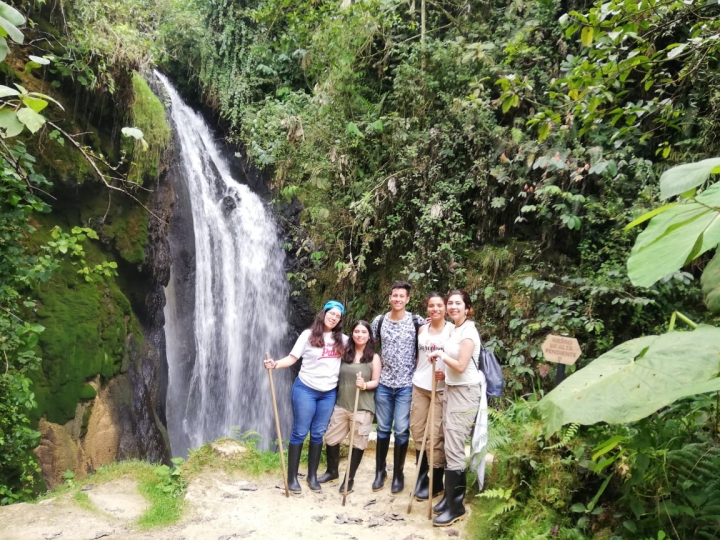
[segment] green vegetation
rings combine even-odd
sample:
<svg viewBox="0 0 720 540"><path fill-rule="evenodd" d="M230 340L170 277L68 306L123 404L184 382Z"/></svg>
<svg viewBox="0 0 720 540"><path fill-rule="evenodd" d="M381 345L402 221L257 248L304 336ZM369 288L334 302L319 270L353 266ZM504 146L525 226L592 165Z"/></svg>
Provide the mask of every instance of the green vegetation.
<svg viewBox="0 0 720 540"><path fill-rule="evenodd" d="M40 246L31 251L26 244L26 238L36 232L37 222L29 218L35 212L49 211L49 207L38 195L36 190L49 187L47 180L33 170L34 160L20 143L10 149L12 162L1 156L0 183L0 237L0 336L0 348L4 365L0 380L0 505L31 497L36 489L39 471L32 451L39 439L39 433L32 429L31 418L37 406L37 399L32 387L32 380L41 365L37 350L45 327L32 320L29 315L39 308L37 301L28 294L32 288L47 282L53 272L61 266L64 257L80 259L90 280L96 272L84 266L82 243L89 237L98 237L91 229L75 227L69 234L55 228ZM83 379L76 391L82 392Z"/></svg>
<svg viewBox="0 0 720 540"><path fill-rule="evenodd" d="M140 338L140 329L129 303L113 279L118 265L89 240L99 240L98 232L113 238L120 256L133 263L143 262L147 234L147 216L142 210L136 214L120 215L102 232L82 225L66 205L58 218L46 218L52 203L64 207L48 192L59 192L40 171L48 171L55 182L79 186L93 176L109 190L125 192L126 181L116 177L120 166L111 166L102 153L112 154L119 141L106 145L96 132L74 135L88 128L86 117L80 130L63 119L65 100L55 92L63 85L54 77L81 77L89 68L83 65L77 48L61 46L60 33L42 21L43 38L25 43L25 15L0 1L0 16L4 22L0 31L0 63L4 79L0 85L0 301L0 346L4 368L0 373L0 505L32 497L41 484L33 450L40 437L33 427L40 414L62 423L75 415L76 402L95 398L96 390L85 382L99 375L108 379L120 369L126 335L132 331ZM155 131L148 127L156 158L167 132L163 113ZM157 106L140 97L136 115L150 126L150 115L158 112ZM101 76L106 93L115 83ZM93 218L108 214L107 197L103 208ZM157 175L158 160L149 162ZM85 193L96 194L92 186ZM42 156L37 162L32 152ZM82 428L87 428L87 413ZM58 53L68 55L59 60Z"/></svg>
<svg viewBox="0 0 720 540"><path fill-rule="evenodd" d="M229 473L239 471L255 476L271 473L278 473L281 469L279 455L275 452L259 450L256 445L257 441L252 435L242 437L240 443L245 451L230 454L229 456L219 454L209 445L205 445L198 449L190 451L190 455L183 468L183 473L187 474L189 478L203 470L209 467L217 467ZM221 439L215 442L221 445L227 442L238 444L235 439ZM306 458L306 450L303 457Z"/></svg>
<svg viewBox="0 0 720 540"><path fill-rule="evenodd" d="M183 498L186 485L177 467L183 460L179 457L179 461L171 468L164 465L159 467L146 462L133 460L118 462L99 468L95 473L78 480L72 474L65 484L41 498L50 497L71 493L73 499L80 507L90 510L96 510L82 488L91 484L95 486L110 482L122 478L129 478L135 481L141 494L148 500L149 506L143 515L138 519L137 524L141 529L151 529L157 527L169 525L178 521L182 515L183 509ZM170 483L173 489L167 489L168 484L166 470L170 472L174 480Z"/></svg>
<svg viewBox="0 0 720 540"><path fill-rule="evenodd" d="M47 416L48 420L62 424L75 417L75 405L79 400L95 397L87 394L85 382L98 374L107 379L119 372L124 352L126 335L132 331L136 336L142 336L128 301L111 279L99 280L88 283L77 275L77 269L66 262L50 282L37 290L36 296L40 303L37 311L38 319L45 328L38 344L43 356L42 368L37 377L35 389L38 406L34 414ZM127 328L126 318L134 324L134 328Z"/></svg>
<svg viewBox="0 0 720 540"><path fill-rule="evenodd" d="M271 173L279 207L297 197L303 204L302 229L286 248L309 262L289 277L297 292L306 289L314 300L330 295L347 301L351 318L366 317L384 308L388 282L403 275L417 286L415 310L424 291L459 286L470 290L485 339L504 363L510 393L491 422L496 458L471 526L479 538L716 538L714 464L705 465L718 447L719 402L701 393L717 389L719 368L713 328L702 326L693 334L665 334L669 319L678 311L687 320L712 324L716 310L703 311L697 279L717 243L715 187L705 185L718 163L711 159L672 173L671 166L718 156L718 78L720 10L716 3L674 1L587 3L500 1L487 3L371 1L353 3L258 0L244 4L196 1L197 18L184 17L184 37L197 40L196 48L178 48L172 61L159 58L180 80L188 74L198 78L205 101L218 110L255 165ZM544 362L540 346L548 332L578 337L584 353L567 382L552 392L552 367ZM716 262L703 277L703 297L713 306L718 275ZM680 203L656 212L666 199L680 196ZM663 373L667 386L651 382L653 372ZM634 227L651 218L647 230L639 234ZM212 31L201 38L194 29L204 25ZM565 423L575 421L559 435L552 435ZM624 393L635 381L642 388Z"/></svg>
<svg viewBox="0 0 720 540"><path fill-rule="evenodd" d="M133 140L131 153L132 159L128 179L139 184L143 184L143 177L156 179L160 170L160 162L166 152L172 136L170 127L165 117L165 108L141 76L135 72L132 76L133 99L131 107L131 122L134 127L142 131L143 140Z"/></svg>
<svg viewBox="0 0 720 540"><path fill-rule="evenodd" d="M220 469L229 473L242 472L257 476L270 473L278 474L280 470L280 462L276 453L258 450L252 436L245 436L240 443L233 439L222 439L215 442L220 445L230 443L243 450L227 455L214 451L209 443L191 453L187 461L180 458L173 458L172 465L155 465L140 461L132 460L112 463L79 480L70 472L66 473L66 484L41 497L53 497L70 493L74 501L84 509L96 510L82 488L89 485L97 486L122 478L129 478L137 482L139 492L148 499L149 507L138 520L137 525L142 529L150 529L169 525L175 523L182 517L184 509L183 501L188 481L201 472L214 469Z"/></svg>
<svg viewBox="0 0 720 540"><path fill-rule="evenodd" d="M682 2L663 2L642 12L621 2L605 15L597 5L572 5L565 17L558 2L431 3L425 7L426 31L422 33L420 4L385 0L349 4L259 0L245 4L197 2L196 17L182 16L184 36L198 40L192 52L176 47L173 61L158 59L179 78L197 77L208 105L217 108L230 127L230 137L243 145L254 164L271 172L278 205L297 197L303 204L302 225L291 249L309 263L289 277L296 290L307 289L314 300L330 295L346 300L352 318L367 316L385 308L383 291L396 276L408 277L417 287L415 302L428 290L465 286L479 305L477 314L487 338L509 368L509 387L518 391L548 384L550 378L539 377L540 344L549 331L577 336L588 359L598 356L627 339L662 331L668 314L678 309L699 322L710 318L696 307L699 293L690 273L677 272L651 287L636 287L624 269L636 232L622 228L658 202L658 176L671 164L701 157L717 148L708 130L717 117L710 58L717 57L717 42L709 37L717 22L702 26L717 7L709 4L698 13ZM671 48L646 51L666 27L666 44L683 43L696 84L688 84L688 70L677 65ZM194 29L204 25L213 30L200 39ZM159 30L170 35L173 22L169 21ZM617 25L618 38L607 22Z"/></svg>
<svg viewBox="0 0 720 540"><path fill-rule="evenodd" d="M131 127L123 144L130 159L122 168L137 185L157 176L170 137L161 106L139 74L154 60L177 80L181 89L219 113L230 140L243 146L253 164L269 173L278 209L296 198L303 204L299 227L286 247L303 265L288 276L297 294L306 293L316 305L329 294L347 302L350 318L368 317L384 308L387 285L399 276L416 284L413 309L417 311L424 291L460 286L471 292L483 336L504 364L509 392L492 413L490 452L496 456L470 525L473 536L492 538L718 538L720 402L715 391L720 370L715 343L720 258L710 259L717 244L718 184L707 185L718 169L720 114L720 8L716 2L658 0L591 2L496 0L489 2L370 0L355 3L296 0L207 1L143 0L102 4L95 0L72 0L62 21L58 10L34 6L52 41L29 69L1 64L7 77L47 76L50 86L121 110ZM112 278L114 259L137 265L143 261L148 219L141 207L105 212L107 198L82 188L81 225L104 217L96 232L118 252L109 258L90 244L78 252L82 230L41 239L29 217L50 207L36 189L49 189L22 145L3 152L0 210L0 293L0 334L9 369L0 382L0 503L30 495L36 468L29 453L38 438L29 421L33 408L67 418L78 399L91 399L90 376L110 377L118 370L124 336L138 330L128 302ZM150 474L143 489L154 498L182 491L182 478L208 465L260 474L278 469L278 456L254 449L226 458L203 446L182 467ZM39 84L5 94L1 133L49 130L37 117L50 101ZM549 332L578 337L584 353L566 383L555 389L539 345ZM122 146L117 137L88 136L80 147L100 160ZM66 178L88 178L93 169L63 162L56 169ZM700 327L691 333L665 332L678 313ZM47 405L65 373L71 380L54 413ZM61 145L51 130L45 145L54 162ZM175 515L169 499L151 522ZM74 253L79 266L57 259L58 253ZM650 384L653 372L665 374L666 385ZM6 18L15 29L21 20L11 11ZM44 380L35 396L29 380ZM38 373L40 349L48 364ZM6 43L19 42L11 27ZM43 68L48 52L58 60Z"/></svg>
<svg viewBox="0 0 720 540"><path fill-rule="evenodd" d="M92 511L96 511L96 509L90 500L86 492L78 491L73 495L73 499L77 505L86 510Z"/></svg>
<svg viewBox="0 0 720 540"><path fill-rule="evenodd" d="M135 203L131 202L129 208L122 208L120 212L113 213L102 228L102 234L114 240L114 246L121 258L130 263L135 264L142 263L145 259L145 248L148 238L148 213L144 208Z"/></svg>

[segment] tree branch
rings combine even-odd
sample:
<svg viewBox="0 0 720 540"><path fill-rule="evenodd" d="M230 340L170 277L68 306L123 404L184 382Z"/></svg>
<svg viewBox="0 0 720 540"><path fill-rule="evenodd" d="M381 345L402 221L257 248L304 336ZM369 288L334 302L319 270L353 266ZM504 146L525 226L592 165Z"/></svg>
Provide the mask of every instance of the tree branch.
<svg viewBox="0 0 720 540"><path fill-rule="evenodd" d="M70 141L83 156L93 169L102 182L110 189L118 191L128 196L136 202L151 215L160 221L161 223L166 224L165 221L153 212L134 195L120 187L115 186L109 183L107 179L116 180L127 182L127 180L110 177L102 172L98 167L93 156L89 154L83 146L76 141L66 132L61 128L48 120L47 124L59 131L66 139Z"/></svg>

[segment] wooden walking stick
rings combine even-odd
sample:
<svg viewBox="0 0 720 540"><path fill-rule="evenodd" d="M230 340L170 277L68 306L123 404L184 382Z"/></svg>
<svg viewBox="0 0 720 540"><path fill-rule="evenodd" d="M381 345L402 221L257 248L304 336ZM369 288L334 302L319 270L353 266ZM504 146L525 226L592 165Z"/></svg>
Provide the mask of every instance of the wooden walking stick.
<svg viewBox="0 0 720 540"><path fill-rule="evenodd" d="M267 369L268 373L271 393L276 427L279 448L281 459L281 465L283 477L285 493L286 497L289 498L289 489L284 455L279 417L274 386L273 374L273 370ZM269 360L269 353L265 352L265 359Z"/></svg>
<svg viewBox="0 0 720 540"><path fill-rule="evenodd" d="M437 385L437 381L435 377L435 359L432 360L432 384L430 408L429 422L430 428L430 450L428 462L429 489L428 494L428 519L432 519L433 515L433 499L432 495L433 491L434 450L435 438L434 425L436 389Z"/></svg>
<svg viewBox="0 0 720 540"><path fill-rule="evenodd" d="M356 420L356 416L358 407L359 396L360 388L356 386L356 390L354 406L353 417L351 425L349 448L349 455L348 464L346 468L344 482L344 491L342 501L342 506L345 506L346 502L346 498L348 493L349 483L349 471L351 464L352 459L353 443Z"/></svg>
<svg viewBox="0 0 720 540"><path fill-rule="evenodd" d="M418 462L416 466L416 473L422 461L425 450L425 442L427 438L430 421L429 415L426 421L426 425L424 430L420 453L418 457ZM411 513L412 507L414 501L415 493L415 487L412 487L410 494L410 500L408 505L407 512L409 514ZM416 485L417 483L417 473L416 475Z"/></svg>

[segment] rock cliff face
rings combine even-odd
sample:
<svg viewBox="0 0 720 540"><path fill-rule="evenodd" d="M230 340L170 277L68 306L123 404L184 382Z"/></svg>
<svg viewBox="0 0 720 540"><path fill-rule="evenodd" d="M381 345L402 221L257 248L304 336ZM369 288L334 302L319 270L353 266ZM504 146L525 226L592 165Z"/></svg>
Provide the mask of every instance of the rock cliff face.
<svg viewBox="0 0 720 540"><path fill-rule="evenodd" d="M79 477L115 460L132 458L145 459L155 462L169 462L170 454L165 424L165 394L167 382L163 309L165 301L163 290L169 279L170 255L167 239L167 230L172 208L173 194L167 168L151 188L153 194L147 202L150 213L147 219L147 243L143 246L145 260L138 266L124 264L118 256L120 273L117 279L118 288L112 295L106 294L106 302L113 305L113 298L118 298L132 306L130 310L110 309L113 317L121 316L124 320L121 352L116 370L95 375L84 383L95 391L86 391L75 405L73 418L57 409L57 393L52 383L58 379L50 376L52 361L70 362L69 357L48 353L39 382L47 393L38 424L41 440L36 452L44 479L50 488L63 481L63 474L69 470ZM53 325L67 325L73 322L50 315L42 322L52 330ZM85 283L73 283L73 295L83 294ZM51 287L43 293L50 304ZM69 333L69 329L61 327L57 331ZM112 245L111 239L103 238L106 243ZM105 256L113 255L109 248ZM79 362L86 358L80 354Z"/></svg>

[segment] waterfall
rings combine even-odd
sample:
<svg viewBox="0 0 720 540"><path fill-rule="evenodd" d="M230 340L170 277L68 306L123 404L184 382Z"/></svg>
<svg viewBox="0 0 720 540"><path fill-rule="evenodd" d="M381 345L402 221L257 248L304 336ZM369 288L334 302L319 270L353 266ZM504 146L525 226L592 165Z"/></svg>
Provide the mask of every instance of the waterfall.
<svg viewBox="0 0 720 540"><path fill-rule="evenodd" d="M267 448L276 438L268 378L262 363L266 350L276 359L290 351L286 341L288 327L286 317L289 290L284 269L285 256L275 222L265 203L245 185L233 178L229 165L203 118L185 104L168 80L156 71L170 98L172 122L176 133L178 155L171 169L175 194L175 205L170 226L170 243L173 259L170 282L166 289L165 324L168 370L167 411L168 431L173 455L186 455L188 450L220 437L241 435L251 429L261 436L260 446ZM276 391L284 424L283 438L288 439L290 373L275 372Z"/></svg>

